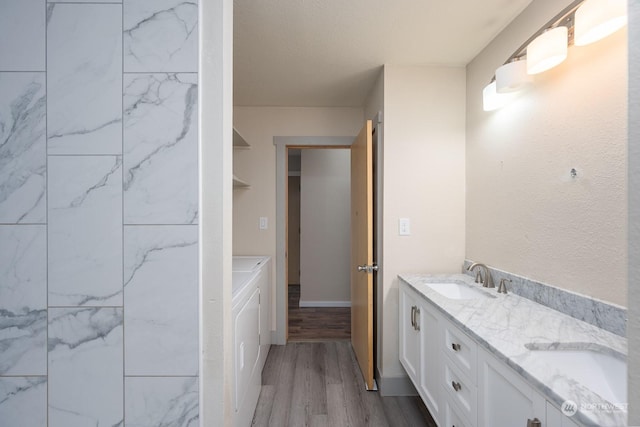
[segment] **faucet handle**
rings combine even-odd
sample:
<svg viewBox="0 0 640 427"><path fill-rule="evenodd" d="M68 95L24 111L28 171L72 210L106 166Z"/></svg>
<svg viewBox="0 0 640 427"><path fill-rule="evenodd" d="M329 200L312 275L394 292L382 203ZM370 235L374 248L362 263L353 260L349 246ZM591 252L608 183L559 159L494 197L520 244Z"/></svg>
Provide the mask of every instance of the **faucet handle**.
<svg viewBox="0 0 640 427"><path fill-rule="evenodd" d="M482 284L483 282L483 281L480 270L479 270L477 271L476 272L475 279L475 283L479 283Z"/></svg>
<svg viewBox="0 0 640 427"><path fill-rule="evenodd" d="M512 280L510 279L502 278L500 281L498 289L498 293L502 293L507 294L506 282L510 282L511 284Z"/></svg>

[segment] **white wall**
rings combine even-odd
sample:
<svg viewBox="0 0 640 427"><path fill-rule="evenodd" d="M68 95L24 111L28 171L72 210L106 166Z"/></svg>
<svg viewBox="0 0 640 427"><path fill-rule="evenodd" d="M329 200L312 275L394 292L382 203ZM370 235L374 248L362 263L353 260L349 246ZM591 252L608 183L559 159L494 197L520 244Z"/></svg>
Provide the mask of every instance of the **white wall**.
<svg viewBox="0 0 640 427"><path fill-rule="evenodd" d="M402 378L406 375L398 360L398 274L409 272L459 272L464 258L465 224L464 216L465 148L465 68L451 68L431 66L413 67L384 66L384 155L383 200L384 266L382 274L384 308L382 331L383 337L383 354L379 365L383 378ZM411 218L411 236L398 236L398 219L404 217Z"/></svg>
<svg viewBox="0 0 640 427"><path fill-rule="evenodd" d="M304 149L301 158L301 196L300 279L301 290L300 306L343 306L350 301L350 218L351 201L350 196L350 149Z"/></svg>
<svg viewBox="0 0 640 427"><path fill-rule="evenodd" d="M628 400L631 404L629 410L629 425L640 425L640 259L640 123L637 119L640 115L640 61L640 2L633 0L629 0L629 75L634 77L629 80L629 214L630 218L629 241L629 306L627 332L629 348L628 366L629 372L629 387Z"/></svg>
<svg viewBox="0 0 640 427"><path fill-rule="evenodd" d="M363 110L358 108L234 107L234 125L252 147L248 150L234 152L234 169L236 173L251 184L251 188L246 190L235 190L233 196L233 255L271 255L276 266L276 236L275 232L276 192L276 151L273 142L274 136L336 136L357 135L363 124ZM269 230L259 230L259 216L266 216L269 220ZM276 299L274 289L272 296L274 314ZM273 268L273 282L275 286L275 268ZM276 316L272 317L275 329Z"/></svg>
<svg viewBox="0 0 640 427"><path fill-rule="evenodd" d="M604 40L586 47L569 47L569 58L558 67L537 77L531 90L503 109L492 112L482 111L482 89L490 80L495 70L525 40L571 1L541 0L534 2L467 66L467 254L467 258L484 262L491 266L566 289L626 306L627 166L627 34L623 30ZM570 178L571 168L577 169L577 179Z"/></svg>
<svg viewBox="0 0 640 427"><path fill-rule="evenodd" d="M233 2L229 0L218 0L200 3L201 38L199 42L200 50L200 160L200 200L201 216L200 239L200 301L201 395L201 426L232 426L234 382L232 372L232 331L231 304L232 298L231 267L232 177L232 126Z"/></svg>

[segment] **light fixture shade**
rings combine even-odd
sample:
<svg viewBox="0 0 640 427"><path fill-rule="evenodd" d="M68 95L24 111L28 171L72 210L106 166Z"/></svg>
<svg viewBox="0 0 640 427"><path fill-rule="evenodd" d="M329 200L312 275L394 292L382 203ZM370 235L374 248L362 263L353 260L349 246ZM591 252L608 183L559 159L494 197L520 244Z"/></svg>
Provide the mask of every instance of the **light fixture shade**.
<svg viewBox="0 0 640 427"><path fill-rule="evenodd" d="M589 44L599 40L613 33L624 26L627 21L627 0L586 0L577 10L575 14L575 28L574 39L575 45L580 46Z"/></svg>
<svg viewBox="0 0 640 427"><path fill-rule="evenodd" d="M533 77L527 73L527 61L524 59L511 62L500 67L496 71L496 88L498 93L505 93L517 91L522 89L529 84L533 82Z"/></svg>
<svg viewBox="0 0 640 427"><path fill-rule="evenodd" d="M564 26L559 26L543 33L531 42L527 48L527 70L528 74L537 74L548 70L558 65L566 59L568 47L568 28Z"/></svg>
<svg viewBox="0 0 640 427"><path fill-rule="evenodd" d="M501 94L497 93L496 86L496 81L493 81L483 89L483 107L484 111L492 111L500 108L504 106L511 98L513 94Z"/></svg>

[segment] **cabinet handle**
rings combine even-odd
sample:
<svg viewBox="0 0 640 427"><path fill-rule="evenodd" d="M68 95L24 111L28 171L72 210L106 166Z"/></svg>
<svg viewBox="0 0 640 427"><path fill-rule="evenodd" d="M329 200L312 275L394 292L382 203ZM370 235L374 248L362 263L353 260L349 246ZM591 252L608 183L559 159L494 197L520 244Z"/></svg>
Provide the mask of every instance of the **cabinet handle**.
<svg viewBox="0 0 640 427"><path fill-rule="evenodd" d="M420 331L419 317L420 315L420 308L416 307L416 314L415 329L418 331Z"/></svg>
<svg viewBox="0 0 640 427"><path fill-rule="evenodd" d="M452 349L457 352L461 350L461 345L457 343L452 343Z"/></svg>
<svg viewBox="0 0 640 427"><path fill-rule="evenodd" d="M416 306L412 306L411 309L411 325L415 330L415 310Z"/></svg>
<svg viewBox="0 0 640 427"><path fill-rule="evenodd" d="M462 388L460 383L455 381L452 381L452 386L456 392L461 390L461 388Z"/></svg>
<svg viewBox="0 0 640 427"><path fill-rule="evenodd" d="M542 423L541 422L538 418L534 418L533 420L529 419L527 421L527 427L542 427Z"/></svg>

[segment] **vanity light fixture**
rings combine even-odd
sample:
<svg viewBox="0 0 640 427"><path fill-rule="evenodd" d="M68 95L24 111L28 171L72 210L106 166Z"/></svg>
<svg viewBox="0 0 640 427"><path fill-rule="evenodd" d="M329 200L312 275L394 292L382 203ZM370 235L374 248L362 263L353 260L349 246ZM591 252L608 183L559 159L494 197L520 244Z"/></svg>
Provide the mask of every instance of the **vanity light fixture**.
<svg viewBox="0 0 640 427"><path fill-rule="evenodd" d="M533 82L533 78L527 71L527 58L519 58L503 65L496 70L496 89L498 93L505 93L517 91L522 89Z"/></svg>
<svg viewBox="0 0 640 427"><path fill-rule="evenodd" d="M602 39L623 27L627 21L626 0L585 0L583 4L575 11L575 46L581 46L586 45Z"/></svg>
<svg viewBox="0 0 640 427"><path fill-rule="evenodd" d="M613 33L624 26L627 21L626 0L575 0L535 33L512 54L502 66L497 69L489 84L483 90L483 107L485 111L495 110L503 106L513 98L513 93L527 87L532 81L532 75L546 71L560 64L567 56L568 46L574 44L580 46L597 41Z"/></svg>
<svg viewBox="0 0 640 427"><path fill-rule="evenodd" d="M560 64L567 58L568 48L567 39L568 41L568 28L565 26L559 26L554 28L547 30L534 39L527 47L526 53L527 61L527 73L531 75L540 73L548 70Z"/></svg>

